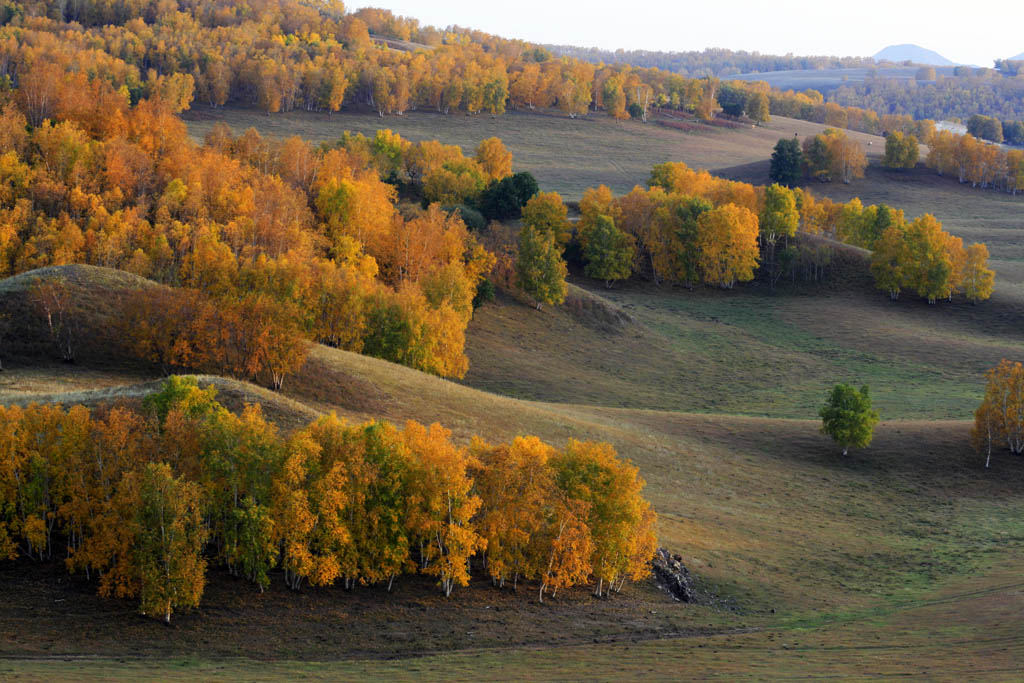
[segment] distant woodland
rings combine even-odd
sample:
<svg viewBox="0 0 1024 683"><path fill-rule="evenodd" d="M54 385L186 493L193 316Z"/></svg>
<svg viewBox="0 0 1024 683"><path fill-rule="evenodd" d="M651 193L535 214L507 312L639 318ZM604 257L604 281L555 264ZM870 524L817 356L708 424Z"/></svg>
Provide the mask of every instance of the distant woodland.
<svg viewBox="0 0 1024 683"><path fill-rule="evenodd" d="M606 50L565 45L547 45L544 47L558 57L567 56L598 64L627 64L638 67L656 68L691 77L711 76L725 78L734 74L794 70L810 70L852 68L872 68L878 65L871 57L803 56L785 55L767 55L756 52L738 51L721 48L709 48L702 51L669 52L642 50Z"/></svg>
<svg viewBox="0 0 1024 683"><path fill-rule="evenodd" d="M0 74L9 89L28 77L39 91L30 118L35 123L50 114L56 70L88 71L134 103L158 90L181 110L193 102L215 107L231 103L258 107L269 113L299 109L333 112L348 106L369 107L383 116L417 110L499 115L507 109L556 108L571 118L601 111L616 118L645 118L652 109L685 111L708 121L720 110L762 121L773 113L841 126L877 133L896 129L884 118L915 119L965 118L978 113L1000 118L1008 124L1024 118L1024 87L1012 61L998 71L965 69L962 76L935 79L926 68L915 82L872 78L861 86L845 86L825 96L815 91L780 93L759 82L733 82L726 88L721 78L738 70L864 66L864 59L774 57L717 50L694 53L612 53L595 64L593 51L562 48L554 50L454 26L440 30L384 10L364 9L348 14L341 3L282 0L179 2L136 0L53 3L27 0L6 3L0 14ZM736 98L721 94L741 91L746 106L735 107Z"/></svg>

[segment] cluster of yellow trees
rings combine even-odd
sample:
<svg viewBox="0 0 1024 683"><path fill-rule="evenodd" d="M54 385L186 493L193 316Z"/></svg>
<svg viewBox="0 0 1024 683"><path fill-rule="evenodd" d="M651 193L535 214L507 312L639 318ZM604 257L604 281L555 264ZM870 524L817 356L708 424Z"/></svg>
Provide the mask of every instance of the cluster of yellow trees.
<svg viewBox="0 0 1024 683"><path fill-rule="evenodd" d="M510 175L512 157L497 138L485 139L471 158L459 148L431 141L414 144L383 130L373 137L347 136L332 148L315 148L298 137L268 142L252 130L236 138L224 127L214 129L203 146L193 143L165 97L158 93L132 107L104 80L94 80L97 101L111 104L105 112L94 108L85 93L70 88L48 103L55 118L32 123L32 100L23 89L4 92L0 122L0 276L45 266L84 263L121 269L206 297L211 311L264 312L294 334L448 376L462 376L469 365L462 348L476 288L493 266L493 257L477 243L459 216L439 207L474 200L487 185ZM138 306L140 315L161 315L149 328L173 326L166 315L194 294L181 294L175 306ZM427 199L428 208L400 204L395 184L404 184ZM181 347L171 364L181 366L190 351ZM152 359L167 364L168 354ZM198 319L181 318L181 327Z"/></svg>
<svg viewBox="0 0 1024 683"><path fill-rule="evenodd" d="M500 114L509 106L516 108L556 107L570 117L587 114L593 106L621 119L629 106L644 114L655 105L701 112L708 118L716 108L717 79L690 79L658 69L635 69L627 65L598 66L572 58L555 59L545 50L526 43L459 28L442 32L381 10L363 10L347 14L341 2L314 5L296 0L252 0L168 6L155 0L112 5L96 0L59 6L35 0L10 3L11 24L0 31L0 48L6 73L16 85L47 78L37 89L51 92L69 78L61 72L92 71L135 100L159 90L171 93L184 109L194 99L214 107L232 102L255 105L269 113L299 109L334 112L349 104L367 105L381 114L401 114L412 109ZM377 36L425 42L395 48ZM38 122L47 116L47 105L41 101Z"/></svg>
<svg viewBox="0 0 1024 683"><path fill-rule="evenodd" d="M1024 188L1024 149L1007 149L982 141L970 134L956 135L947 130L935 134L928 143L930 149L926 164L940 175L954 176L962 183L970 182L973 187L990 188L1014 194Z"/></svg>
<svg viewBox="0 0 1024 683"><path fill-rule="evenodd" d="M302 0L217 0L201 3L169 3L158 0L82 0L66 4L39 0L9 0L4 9L5 26L0 29L0 74L17 87L32 91L32 124L52 116L52 103L62 89L79 89L84 107L102 111L112 102L96 100L96 80L111 86L119 98L135 101L159 93L181 110L195 100L213 108L229 103L250 104L270 113L298 109L333 112L350 105L368 106L382 115L416 110L501 114L507 108L556 107L571 118L599 110L616 118L646 118L652 108L687 111L707 121L721 109L732 114L745 112L755 121L766 120L770 113L873 134L901 131L926 143L935 131L934 122L827 101L816 89L801 92L772 90L766 82L722 81L714 77L686 78L669 69L643 68L623 63L592 63L569 56L553 57L545 48L455 26L440 30L385 10L366 8L349 13L340 0L313 3ZM852 102L852 91L842 88L838 100ZM894 110L874 94L878 111Z"/></svg>
<svg viewBox="0 0 1024 683"><path fill-rule="evenodd" d="M961 238L955 237L944 231L940 222L929 213L907 222L902 211L883 204L864 206L857 197L843 205L827 199L816 199L807 192L796 190L795 194L801 217L801 230L811 233L822 233L840 241L871 250L871 271L878 289L888 292L894 301L903 290L911 290L931 302L963 293L973 303L988 299L993 291L995 274L988 266L988 250L984 243L974 243L965 248Z"/></svg>
<svg viewBox="0 0 1024 683"><path fill-rule="evenodd" d="M128 296L121 320L121 332L128 352L136 358L157 366L166 374L176 368L189 368L207 373L235 377L269 384L276 390L281 389L285 378L301 368L308 354L310 345L300 322L304 316L302 310L262 293L248 294L236 299L214 301L196 290L155 287L138 290ZM344 320L338 326L347 339L338 339L339 344L360 333ZM345 315L344 309L321 308L321 315ZM44 284L42 289L62 284L58 282Z"/></svg>
<svg viewBox="0 0 1024 683"><path fill-rule="evenodd" d="M928 213L909 222L896 221L884 231L873 247L871 270L878 288L889 293L895 301L903 289L911 289L932 304L943 297L951 300L954 295L962 293L973 302L989 299L994 287L994 272L987 267L988 249L983 243L972 244L965 249L961 238L953 236L943 230L940 222Z"/></svg>
<svg viewBox="0 0 1024 683"><path fill-rule="evenodd" d="M616 199L606 185L586 190L580 204L581 217L577 227L577 236L587 261L607 260L602 269L592 271L593 276L611 280L626 277L632 272L648 272L656 280L691 285L701 283L728 288L739 282L751 280L758 261L758 192L752 185L724 180L703 171L694 171L682 163L669 162L653 167L649 190L639 187Z"/></svg>
<svg viewBox="0 0 1024 683"><path fill-rule="evenodd" d="M644 576L655 549L655 514L641 495L643 484L635 467L618 459L609 444L571 441L560 451L531 436L496 445L477 439L467 448L453 443L447 429L410 422L400 429L384 421L352 426L333 416L324 417L285 438L251 405L238 416L218 405L213 388L200 389L192 378L171 377L160 392L148 398L144 415L121 407L91 413L84 407L37 406L0 408L0 559L64 557L68 569L97 579L101 595L139 598L142 612L169 619L175 609L198 605L203 592L207 564L219 565L265 589L276 567L293 590L303 586L388 584L402 574L416 571L435 577L445 594L468 583L472 564L498 584L527 580L539 583L539 595L594 580L597 593L620 588L625 580Z"/></svg>
<svg viewBox="0 0 1024 683"><path fill-rule="evenodd" d="M1000 364L986 373L987 383L984 398L975 413L975 423L971 433L971 441L975 448L986 455L985 467L989 469L993 448L999 450L1004 447L1016 456L1024 452L1024 366L1019 362L1014 362L1004 359Z"/></svg>
<svg viewBox="0 0 1024 683"><path fill-rule="evenodd" d="M863 178L867 163L867 159L860 144L850 138L841 130L829 128L822 133L805 139L802 146L804 165L809 176L821 180L830 180L837 179L848 185L854 179Z"/></svg>
<svg viewBox="0 0 1024 683"><path fill-rule="evenodd" d="M993 290L994 274L987 266L988 252L984 244L973 244L965 249L961 239L947 234L931 214L906 222L902 211L883 205L865 206L856 198L845 204L815 198L811 192L777 185L759 186L724 179L671 162L654 166L649 189L638 187L618 198L605 185L587 190L580 203L581 217L575 232L590 276L608 280L623 279L634 273L648 273L656 280L691 285L699 282L724 287L752 279L758 265L765 269L773 285L783 273L783 266L792 267L797 256L787 240L798 232L822 235L873 251L871 270L878 286L896 298L902 289L912 289L932 302L963 292L972 302L987 299ZM775 253L780 243L784 251Z"/></svg>

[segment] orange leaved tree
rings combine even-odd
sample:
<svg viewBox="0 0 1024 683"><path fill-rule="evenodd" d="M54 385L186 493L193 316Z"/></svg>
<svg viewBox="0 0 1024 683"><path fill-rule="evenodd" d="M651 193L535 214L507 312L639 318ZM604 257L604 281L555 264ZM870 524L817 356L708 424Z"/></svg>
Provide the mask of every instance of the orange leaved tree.
<svg viewBox="0 0 1024 683"><path fill-rule="evenodd" d="M984 399L975 414L975 423L972 433L972 442L978 450L986 453L986 468L989 467L992 450L1002 444L1012 453L1018 455L1024 452L1024 366L1019 362L1014 362L1004 359L1000 364L986 373L987 383Z"/></svg>
<svg viewBox="0 0 1024 683"><path fill-rule="evenodd" d="M445 597L450 596L455 585L466 586L469 580L468 561L475 553L485 547L485 542L470 523L482 503L480 498L472 493L473 483L468 472L471 461L467 449L455 446L450 439L451 432L435 423L427 427L409 420L401 436L410 454L408 527L410 542L419 549L421 572L437 577Z"/></svg>

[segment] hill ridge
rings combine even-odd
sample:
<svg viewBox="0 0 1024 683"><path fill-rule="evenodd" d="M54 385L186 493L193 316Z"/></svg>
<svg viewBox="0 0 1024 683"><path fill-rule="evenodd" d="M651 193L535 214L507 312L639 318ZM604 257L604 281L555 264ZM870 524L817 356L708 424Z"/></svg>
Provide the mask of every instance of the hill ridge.
<svg viewBox="0 0 1024 683"><path fill-rule="evenodd" d="M910 61L916 63L937 66L955 66L954 62L936 52L912 43L888 45L873 56L876 61L888 61L897 62Z"/></svg>

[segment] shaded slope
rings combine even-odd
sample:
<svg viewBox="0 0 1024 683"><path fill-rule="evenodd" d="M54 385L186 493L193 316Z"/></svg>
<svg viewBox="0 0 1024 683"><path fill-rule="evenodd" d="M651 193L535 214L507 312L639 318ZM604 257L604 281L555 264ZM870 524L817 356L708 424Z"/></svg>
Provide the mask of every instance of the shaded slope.
<svg viewBox="0 0 1024 683"><path fill-rule="evenodd" d="M469 327L467 350L471 363L464 383L489 391L522 398L604 406L804 418L815 416L828 386L841 381L870 384L876 405L887 418L970 418L981 396L984 372L1004 358L1024 357L1024 343L1016 324L1024 313L1024 302L998 289L994 299L977 306L961 301L930 306L909 294L896 303L864 282L833 271L837 289L784 286L774 294L761 282L732 291L662 287L633 281L608 291L583 278L578 281L632 316L636 323L611 332L590 328L561 309L536 311L505 299L480 309Z"/></svg>

